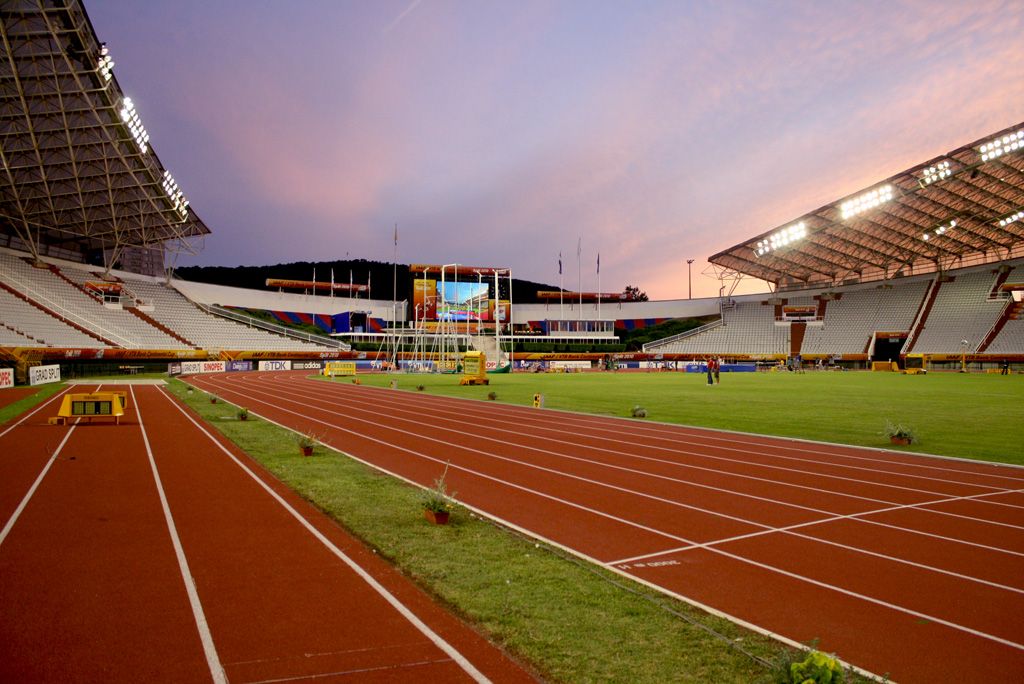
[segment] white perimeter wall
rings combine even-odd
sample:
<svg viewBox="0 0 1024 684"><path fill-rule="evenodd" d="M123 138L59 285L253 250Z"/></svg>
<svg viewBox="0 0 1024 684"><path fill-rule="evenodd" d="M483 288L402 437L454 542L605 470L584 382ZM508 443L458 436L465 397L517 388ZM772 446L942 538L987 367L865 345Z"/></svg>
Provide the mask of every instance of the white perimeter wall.
<svg viewBox="0 0 1024 684"><path fill-rule="evenodd" d="M225 306L331 315L352 311L370 312L370 317L392 319L392 301L359 299L335 296L311 295L256 290L173 279L170 283L188 298L208 305L217 304ZM403 304L398 302L399 320L403 320Z"/></svg>

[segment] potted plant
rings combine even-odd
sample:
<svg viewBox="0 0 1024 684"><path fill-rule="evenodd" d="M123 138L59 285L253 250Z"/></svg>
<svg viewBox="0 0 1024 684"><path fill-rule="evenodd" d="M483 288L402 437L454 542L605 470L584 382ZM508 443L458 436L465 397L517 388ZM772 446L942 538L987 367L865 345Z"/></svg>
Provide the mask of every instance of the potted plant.
<svg viewBox="0 0 1024 684"><path fill-rule="evenodd" d="M894 423L887 421L883 434L889 438L891 443L895 445L908 445L915 441L916 436L911 428L899 423Z"/></svg>
<svg viewBox="0 0 1024 684"><path fill-rule="evenodd" d="M453 494L448 493L445 479L448 471L447 463L445 469L441 477L436 480L433 487L424 491L421 498L421 502L424 516L427 520L436 525L443 525L448 523L451 511L455 507L452 498Z"/></svg>
<svg viewBox="0 0 1024 684"><path fill-rule="evenodd" d="M237 412L237 416L240 421L247 421L249 414L249 410L244 407L240 407Z"/></svg>
<svg viewBox="0 0 1024 684"><path fill-rule="evenodd" d="M488 400L495 401L497 398L497 393L493 391L490 391L487 396Z"/></svg>
<svg viewBox="0 0 1024 684"><path fill-rule="evenodd" d="M211 405L212 404L216 404L218 400L216 396L216 395L210 394L212 395L209 395Z"/></svg>
<svg viewBox="0 0 1024 684"><path fill-rule="evenodd" d="M300 451L303 456L311 456L315 445L317 444L318 440L317 436L312 433L306 433L304 434L299 434L296 439Z"/></svg>
<svg viewBox="0 0 1024 684"><path fill-rule="evenodd" d="M647 410L641 406L637 405L632 408L631 413L632 417L637 418L647 418Z"/></svg>

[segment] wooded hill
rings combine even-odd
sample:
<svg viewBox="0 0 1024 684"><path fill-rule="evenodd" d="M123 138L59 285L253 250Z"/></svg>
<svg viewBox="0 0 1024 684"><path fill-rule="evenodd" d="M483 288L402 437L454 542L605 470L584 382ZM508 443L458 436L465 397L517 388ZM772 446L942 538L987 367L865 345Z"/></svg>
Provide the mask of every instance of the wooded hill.
<svg viewBox="0 0 1024 684"><path fill-rule="evenodd" d="M268 278L310 281L314 279L314 268L317 282L330 282L332 269L335 283L348 283L351 275L351 281L356 284L371 284L370 298L380 300L410 300L412 296L412 277L407 264L398 264L396 275L391 263L358 259L314 262L296 262L264 266L192 266L175 268L175 275L183 280L260 290L267 290L265 283ZM538 290L558 291L558 287L521 279L513 278L513 301L517 303L539 303L536 294ZM499 298L508 299L508 278L499 280L500 289ZM393 279L397 280L397 297L393 292Z"/></svg>

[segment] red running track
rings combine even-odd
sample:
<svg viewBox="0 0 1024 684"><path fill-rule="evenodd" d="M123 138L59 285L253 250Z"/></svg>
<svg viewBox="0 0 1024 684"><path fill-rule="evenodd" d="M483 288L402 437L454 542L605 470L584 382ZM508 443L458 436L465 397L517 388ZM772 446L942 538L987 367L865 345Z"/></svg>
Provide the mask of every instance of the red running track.
<svg viewBox="0 0 1024 684"><path fill-rule="evenodd" d="M69 681L352 681L532 681L531 676L245 456L203 427L159 386L131 386L128 411L120 426L100 423L64 426L46 426L46 417L56 412L57 397L16 424L0 426L0 606L0 681L64 682Z"/></svg>
<svg viewBox="0 0 1024 684"><path fill-rule="evenodd" d="M191 382L293 429L324 434L323 441L379 468L421 484L430 484L450 462L448 481L466 505L685 600L793 642L811 641L861 668L904 682L945 682L1004 680L1024 678L1024 468L732 433L447 398L304 378L302 373L251 373L192 377Z"/></svg>

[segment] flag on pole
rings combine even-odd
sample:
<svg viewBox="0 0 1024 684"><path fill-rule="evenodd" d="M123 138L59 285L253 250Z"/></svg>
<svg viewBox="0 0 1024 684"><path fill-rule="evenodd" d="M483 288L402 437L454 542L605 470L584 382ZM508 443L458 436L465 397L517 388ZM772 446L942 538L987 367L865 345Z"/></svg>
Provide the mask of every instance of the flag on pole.
<svg viewBox="0 0 1024 684"><path fill-rule="evenodd" d="M316 288L316 275L315 266L313 269L312 292L313 296L315 296Z"/></svg>
<svg viewBox="0 0 1024 684"><path fill-rule="evenodd" d="M397 224L395 224L394 231L394 245L397 246L398 242L398 235Z"/></svg>
<svg viewBox="0 0 1024 684"><path fill-rule="evenodd" d="M331 284L330 295L333 299L334 295L334 270L332 266L331 271Z"/></svg>
<svg viewBox="0 0 1024 684"><path fill-rule="evenodd" d="M367 289L368 295L368 299L371 298L371 292L372 294L371 285L371 281L372 271L368 271Z"/></svg>
<svg viewBox="0 0 1024 684"><path fill-rule="evenodd" d="M559 256L558 262L559 272L558 270L560 277L563 273L562 256L562 254L560 251Z"/></svg>
<svg viewBox="0 0 1024 684"><path fill-rule="evenodd" d="M579 237L578 240L578 245L577 252L578 260L581 255L581 237Z"/></svg>
<svg viewBox="0 0 1024 684"><path fill-rule="evenodd" d="M597 272L599 275L600 271L600 253L598 253L597 258Z"/></svg>

